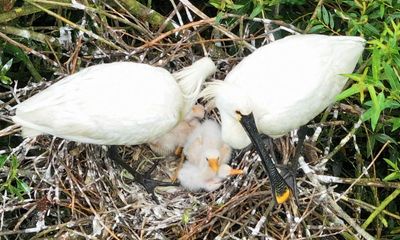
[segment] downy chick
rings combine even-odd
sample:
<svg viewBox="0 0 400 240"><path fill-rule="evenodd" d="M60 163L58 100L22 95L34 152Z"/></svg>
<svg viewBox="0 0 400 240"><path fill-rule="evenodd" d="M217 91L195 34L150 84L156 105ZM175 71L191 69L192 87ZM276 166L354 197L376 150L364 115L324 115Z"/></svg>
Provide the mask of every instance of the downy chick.
<svg viewBox="0 0 400 240"><path fill-rule="evenodd" d="M229 161L231 153L231 148L222 142L221 131L219 124L212 120L206 120L189 135L188 140L184 147L183 151L187 159L182 168L179 172L178 177L182 186L192 191L203 189L207 191L212 191L217 189L222 185L222 181L229 176L232 175L243 174L242 170L232 169L229 165L225 164Z"/></svg>
<svg viewBox="0 0 400 240"><path fill-rule="evenodd" d="M199 104L197 104L192 107L192 111L187 114L184 120L180 122L177 126L170 131L159 138L149 143L149 145L153 152L159 155L164 156L172 155L174 153L179 156L183 147L189 135L196 127L200 125L200 121L199 120L203 118L205 113L205 110L203 106Z"/></svg>

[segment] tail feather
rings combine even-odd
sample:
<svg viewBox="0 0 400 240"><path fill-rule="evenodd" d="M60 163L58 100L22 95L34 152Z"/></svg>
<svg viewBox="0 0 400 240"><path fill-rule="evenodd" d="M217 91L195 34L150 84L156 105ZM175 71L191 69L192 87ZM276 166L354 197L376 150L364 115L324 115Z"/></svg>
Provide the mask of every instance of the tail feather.
<svg viewBox="0 0 400 240"><path fill-rule="evenodd" d="M204 57L196 62L190 66L183 69L173 74L179 85L183 94L185 101L183 112L183 117L189 112L199 96L200 91L205 79L216 72L216 67L212 60L208 57Z"/></svg>

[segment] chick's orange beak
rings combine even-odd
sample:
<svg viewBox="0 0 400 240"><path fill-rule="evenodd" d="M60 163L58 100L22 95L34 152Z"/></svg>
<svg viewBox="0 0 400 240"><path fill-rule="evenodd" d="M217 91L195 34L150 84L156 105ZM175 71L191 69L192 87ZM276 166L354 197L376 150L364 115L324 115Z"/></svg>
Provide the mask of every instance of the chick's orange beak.
<svg viewBox="0 0 400 240"><path fill-rule="evenodd" d="M229 175L233 176L238 175L240 175L244 173L243 170L239 169L231 169Z"/></svg>
<svg viewBox="0 0 400 240"><path fill-rule="evenodd" d="M208 163L210 167L214 172L218 172L219 168L219 166L218 159L208 159Z"/></svg>

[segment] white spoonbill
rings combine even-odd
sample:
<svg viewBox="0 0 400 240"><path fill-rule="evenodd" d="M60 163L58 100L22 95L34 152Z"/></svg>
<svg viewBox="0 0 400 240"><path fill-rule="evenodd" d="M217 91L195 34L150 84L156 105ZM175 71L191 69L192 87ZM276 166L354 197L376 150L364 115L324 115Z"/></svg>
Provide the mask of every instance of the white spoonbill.
<svg viewBox="0 0 400 240"><path fill-rule="evenodd" d="M208 119L204 121L201 125L194 129L183 148L183 152L187 158L187 160L184 164L178 175L181 185L190 190L195 191L202 189L209 191L215 190L221 186L224 179L232 175L243 174L242 170L232 168L226 164L230 159L231 153L231 148L222 141L221 133L221 129L219 125L216 121Z"/></svg>
<svg viewBox="0 0 400 240"><path fill-rule="evenodd" d="M14 122L22 126L22 135L31 137L43 134L49 134L77 142L108 145L135 145L149 142L163 135L175 127L191 109L197 99L202 85L206 78L215 72L216 67L210 58L204 58L176 73L172 74L162 68L139 63L127 62L119 62L103 64L92 66L66 77L39 93L33 96L16 106L16 115L12 118ZM153 191L157 181L149 179L130 167L119 158L116 148L114 146L109 153L117 162L128 170L149 192Z"/></svg>
<svg viewBox="0 0 400 240"><path fill-rule="evenodd" d="M221 115L223 140L233 148L241 149L253 142L261 158L270 180L273 193L277 203L284 203L291 195L291 189L278 172L261 141L258 131L274 138L279 137L305 124L316 116L335 100L335 96L340 93L347 80L342 74L352 73L364 49L365 40L360 37L313 35L295 35L278 40L256 50L244 59L226 76L225 81L214 81L200 94L208 100L213 99Z"/></svg>

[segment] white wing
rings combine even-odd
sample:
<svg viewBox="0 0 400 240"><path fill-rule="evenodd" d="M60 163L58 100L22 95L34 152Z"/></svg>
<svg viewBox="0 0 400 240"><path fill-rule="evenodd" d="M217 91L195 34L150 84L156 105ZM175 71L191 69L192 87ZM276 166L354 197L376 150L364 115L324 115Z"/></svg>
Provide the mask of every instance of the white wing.
<svg viewBox="0 0 400 240"><path fill-rule="evenodd" d="M63 79L17 106L16 116L12 120L23 126L25 134L36 135L42 133L46 133L71 140L89 143L102 144L138 144L146 142L160 136L174 127L180 117L180 111L182 107L182 94L175 80L169 72L163 69L143 64L124 62L103 64L90 67Z"/></svg>

